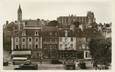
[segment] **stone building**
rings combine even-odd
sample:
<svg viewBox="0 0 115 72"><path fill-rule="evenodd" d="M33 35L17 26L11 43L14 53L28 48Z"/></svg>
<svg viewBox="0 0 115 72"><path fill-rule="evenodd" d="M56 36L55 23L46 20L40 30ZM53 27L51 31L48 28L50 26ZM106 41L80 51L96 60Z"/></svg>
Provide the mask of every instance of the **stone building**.
<svg viewBox="0 0 115 72"><path fill-rule="evenodd" d="M112 27L112 23L104 23L103 25L101 24L98 25L98 30L102 33L105 38L111 38L111 33L112 33L111 29Z"/></svg>
<svg viewBox="0 0 115 72"><path fill-rule="evenodd" d="M41 20L40 19L34 20L28 19L30 20L23 20L22 17L22 11L20 5L17 14L18 12L18 20L14 22L17 26L18 24L18 28L13 30L12 39L11 37L12 43L12 54L14 55L18 54L23 56L24 55L29 55L31 59L39 61L39 60L44 59L48 60L49 59L53 60L54 59L58 59L59 57L59 51L62 51L62 55L60 56L66 55L64 54L67 50L66 56L68 52L69 54L71 50L71 56L75 56L77 52L81 52L83 59L91 59L90 53L88 48L87 39L88 39L86 33L87 29L92 27L92 25L95 21L94 13L93 12L89 12L88 11L87 16L74 16L58 17L57 20L61 25L57 26L49 26L47 25L49 21ZM78 25L78 26L76 25L77 23ZM74 52L76 53L73 53Z"/></svg>
<svg viewBox="0 0 115 72"><path fill-rule="evenodd" d="M76 16L72 15L66 16L61 16L57 18L57 21L62 25L67 26L73 24L75 22L79 23L79 24L83 25L83 28L87 28L92 26L92 23L96 22L95 21L95 17L93 12L89 11L86 16Z"/></svg>
<svg viewBox="0 0 115 72"><path fill-rule="evenodd" d="M59 50L76 50L76 38L74 33L76 32L72 32L74 31L67 29L69 30L65 29L62 29L64 30L60 30L59 33Z"/></svg>
<svg viewBox="0 0 115 72"><path fill-rule="evenodd" d="M18 14L18 19L19 20L15 21L16 22L14 23L18 25L18 29L14 29L13 32L12 39L11 37L12 43L12 54L16 55L15 54L15 53L18 54L18 53L23 54L24 54L28 53L29 50L29 53L32 59L40 59L41 52L42 48L42 40L41 29L42 29L41 25L40 20L22 20L22 11L20 6L19 5ZM17 53L15 52L17 51L18 51Z"/></svg>
<svg viewBox="0 0 115 72"><path fill-rule="evenodd" d="M56 27L49 26L45 26L44 28L43 26L42 33L42 44L43 58L46 59L56 59L57 58L57 54L59 53L57 53L59 46L58 47L59 42L58 44L59 39L58 34L58 28Z"/></svg>

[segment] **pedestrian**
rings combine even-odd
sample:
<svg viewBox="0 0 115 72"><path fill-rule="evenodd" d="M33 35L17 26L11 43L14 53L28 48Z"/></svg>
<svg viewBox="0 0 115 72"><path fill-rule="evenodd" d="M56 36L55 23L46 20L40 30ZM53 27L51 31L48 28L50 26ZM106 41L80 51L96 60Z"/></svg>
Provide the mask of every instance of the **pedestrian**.
<svg viewBox="0 0 115 72"><path fill-rule="evenodd" d="M40 58L40 64L42 64L42 60Z"/></svg>
<svg viewBox="0 0 115 72"><path fill-rule="evenodd" d="M95 62L94 61L93 66L96 70L98 67L97 68L97 63Z"/></svg>

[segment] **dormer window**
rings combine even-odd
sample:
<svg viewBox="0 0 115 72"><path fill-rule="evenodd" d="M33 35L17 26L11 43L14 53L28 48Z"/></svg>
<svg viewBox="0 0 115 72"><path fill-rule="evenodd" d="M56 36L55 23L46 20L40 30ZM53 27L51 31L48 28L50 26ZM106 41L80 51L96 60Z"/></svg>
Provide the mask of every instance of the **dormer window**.
<svg viewBox="0 0 115 72"><path fill-rule="evenodd" d="M26 34L24 30L22 33L22 36L26 36Z"/></svg>
<svg viewBox="0 0 115 72"><path fill-rule="evenodd" d="M35 36L39 36L39 34L36 30L35 35Z"/></svg>

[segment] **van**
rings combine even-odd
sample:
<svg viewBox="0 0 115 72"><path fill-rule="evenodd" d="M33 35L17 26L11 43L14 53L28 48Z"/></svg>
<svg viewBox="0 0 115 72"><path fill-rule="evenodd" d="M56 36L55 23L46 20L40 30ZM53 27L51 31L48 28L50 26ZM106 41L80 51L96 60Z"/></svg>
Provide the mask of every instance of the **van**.
<svg viewBox="0 0 115 72"><path fill-rule="evenodd" d="M26 57L13 57L12 60L13 65L18 64L24 64L24 62L28 60Z"/></svg>

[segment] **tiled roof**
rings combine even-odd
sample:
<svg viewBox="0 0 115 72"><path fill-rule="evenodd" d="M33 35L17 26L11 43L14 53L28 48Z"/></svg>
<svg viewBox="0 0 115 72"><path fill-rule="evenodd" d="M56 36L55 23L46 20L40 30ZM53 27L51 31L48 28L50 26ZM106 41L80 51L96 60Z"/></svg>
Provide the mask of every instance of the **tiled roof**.
<svg viewBox="0 0 115 72"><path fill-rule="evenodd" d="M21 21L25 23L25 27L32 27L41 26L40 20L22 20L24 21Z"/></svg>

